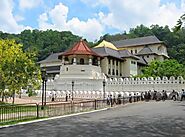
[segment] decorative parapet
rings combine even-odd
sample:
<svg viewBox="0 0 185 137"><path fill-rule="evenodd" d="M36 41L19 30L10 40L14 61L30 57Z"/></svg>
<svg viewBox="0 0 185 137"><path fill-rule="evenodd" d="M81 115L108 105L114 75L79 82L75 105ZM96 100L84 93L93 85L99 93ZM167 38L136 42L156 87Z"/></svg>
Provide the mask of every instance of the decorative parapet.
<svg viewBox="0 0 185 137"><path fill-rule="evenodd" d="M168 78L164 76L165 77L159 78L161 77L152 78L154 77L145 78L147 77L139 78L106 78L104 79L106 83L105 84L105 88L106 92L143 92L151 90L162 91L162 90L171 91L173 90L180 91L183 89L185 89L185 81L182 76L180 76L176 78L172 76L173 77ZM99 91L103 92L103 79L96 80L98 79L90 80L84 79L74 80L74 90L81 91ZM63 90L67 91L71 91L72 87L72 80L68 79L60 79L58 74L58 76L56 76L54 80L48 80L47 83L47 90L58 90L63 91Z"/></svg>

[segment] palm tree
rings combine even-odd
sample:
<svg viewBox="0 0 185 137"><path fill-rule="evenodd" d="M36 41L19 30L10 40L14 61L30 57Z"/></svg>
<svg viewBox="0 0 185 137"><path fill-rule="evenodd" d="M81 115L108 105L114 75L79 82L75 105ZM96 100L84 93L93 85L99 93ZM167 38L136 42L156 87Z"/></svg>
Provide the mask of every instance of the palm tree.
<svg viewBox="0 0 185 137"><path fill-rule="evenodd" d="M176 26L175 27L175 31L177 31L184 27L183 25L185 22L185 14L183 14L179 19L177 22Z"/></svg>

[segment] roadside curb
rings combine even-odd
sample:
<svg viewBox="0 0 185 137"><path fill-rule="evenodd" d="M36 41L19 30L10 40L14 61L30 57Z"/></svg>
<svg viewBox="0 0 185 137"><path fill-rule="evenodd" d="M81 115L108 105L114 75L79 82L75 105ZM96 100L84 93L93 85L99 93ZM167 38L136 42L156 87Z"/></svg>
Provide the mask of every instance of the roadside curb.
<svg viewBox="0 0 185 137"><path fill-rule="evenodd" d="M66 115L58 116L54 117L46 118L35 120L24 122L22 122L10 125L0 126L0 129L5 128L11 127L19 125L23 125L28 124L39 122L46 121L54 119L62 118L76 116L84 114L87 114L96 112L108 110L110 108L104 108L102 109L94 110L90 111L77 113Z"/></svg>

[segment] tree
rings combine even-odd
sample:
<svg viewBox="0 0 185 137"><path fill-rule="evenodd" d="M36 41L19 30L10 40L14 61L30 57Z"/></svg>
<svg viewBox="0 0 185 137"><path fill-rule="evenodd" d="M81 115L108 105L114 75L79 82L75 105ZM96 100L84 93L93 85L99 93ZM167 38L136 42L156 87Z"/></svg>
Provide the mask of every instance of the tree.
<svg viewBox="0 0 185 137"><path fill-rule="evenodd" d="M34 61L35 54L33 53L29 53L23 52L22 47L22 45L18 44L13 40L0 40L0 74L2 82L1 81L0 87L3 94L5 89L9 90L9 94L13 95L13 102L11 103L14 103L14 99L15 93L19 93L22 88L27 86L30 85L36 86L40 83L38 81L40 78L40 73L39 69L36 65Z"/></svg>
<svg viewBox="0 0 185 137"><path fill-rule="evenodd" d="M185 21L185 14L183 14L179 19L177 22L176 26L175 27L175 31L179 31L183 26L184 28L183 24Z"/></svg>
<svg viewBox="0 0 185 137"><path fill-rule="evenodd" d="M161 77L165 76L169 77L172 76L176 77L181 76L185 77L185 69L184 65L180 64L175 60L173 59L168 59L170 60L166 60L162 62L157 60L151 62L148 67L143 68L142 72L144 73L140 76L143 77L157 77L157 76Z"/></svg>

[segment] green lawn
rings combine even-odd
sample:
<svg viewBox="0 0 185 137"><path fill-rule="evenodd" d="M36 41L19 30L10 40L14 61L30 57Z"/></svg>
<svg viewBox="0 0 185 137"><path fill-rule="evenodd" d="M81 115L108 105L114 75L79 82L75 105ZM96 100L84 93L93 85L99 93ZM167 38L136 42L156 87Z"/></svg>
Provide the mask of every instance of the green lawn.
<svg viewBox="0 0 185 137"><path fill-rule="evenodd" d="M15 105L2 105L4 106L0 105L0 114L16 113L23 112L32 112L37 111L37 107L35 106L33 106L29 105L31 106L27 105L29 106Z"/></svg>

